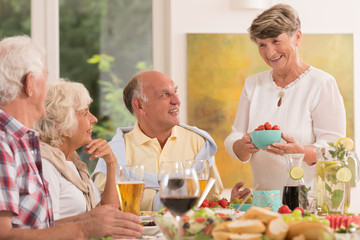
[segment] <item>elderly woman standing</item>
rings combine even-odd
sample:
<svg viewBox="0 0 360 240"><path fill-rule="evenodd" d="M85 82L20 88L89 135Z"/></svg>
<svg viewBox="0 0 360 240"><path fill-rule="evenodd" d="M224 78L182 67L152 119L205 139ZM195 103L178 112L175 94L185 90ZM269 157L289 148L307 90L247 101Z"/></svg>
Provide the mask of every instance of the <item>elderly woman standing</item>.
<svg viewBox="0 0 360 240"><path fill-rule="evenodd" d="M36 123L35 128L40 134L43 169L44 175L49 184L49 190L53 205L54 219L56 220L76 215L87 212L95 208L99 204L119 204L118 196L115 184L115 171L117 160L106 140L91 138L92 126L98 121L89 111L89 105L92 101L86 88L80 83L66 81L62 80L52 85L50 85L46 101L46 117L40 120ZM108 174L105 189L101 195L96 187L90 178L86 164L81 161L75 150L85 145L84 151L92 155L89 160L100 157L106 160Z"/></svg>
<svg viewBox="0 0 360 240"><path fill-rule="evenodd" d="M242 93L240 98L235 121L232 127L232 133L225 139L225 146L228 153L233 157L243 162L249 161L253 172L253 183L261 189L267 190L272 189L278 189L282 191L287 179L286 162L283 155L293 153L305 153L304 166L306 179L312 181L316 159L314 148L343 137L346 133L346 122L344 105L335 80L331 75L304 62L299 57L298 50L302 36L300 19L297 13L290 5L278 4L265 11L255 19L249 29L250 37L257 45L260 56L272 69L252 76L246 79ZM257 126L266 122L278 125L283 133L282 137L284 141L273 144L263 151L259 151L252 143L249 132L253 131Z"/></svg>

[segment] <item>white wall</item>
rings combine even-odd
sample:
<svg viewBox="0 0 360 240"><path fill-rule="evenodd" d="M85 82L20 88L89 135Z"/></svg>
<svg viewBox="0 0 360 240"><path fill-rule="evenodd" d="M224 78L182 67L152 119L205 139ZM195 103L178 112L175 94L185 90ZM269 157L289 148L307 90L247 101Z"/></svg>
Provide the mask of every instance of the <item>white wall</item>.
<svg viewBox="0 0 360 240"><path fill-rule="evenodd" d="M180 98L182 102L181 118L185 122L187 121L186 74L186 33L247 33L247 29L250 25L252 21L263 10L235 10L230 8L229 0L164 0L170 2L167 7L169 27L170 31L167 36L170 41L170 52L168 61L170 64L166 72L170 74L173 79L179 86ZM302 23L302 33L350 33L354 34L354 88L358 91L354 93L355 103L360 103L360 6L360 0L343 0L339 1L331 0L294 0L280 1L273 0L271 4L285 3L292 5L299 13ZM357 152L360 152L360 116L360 104L355 104L355 123L355 140L357 143Z"/></svg>

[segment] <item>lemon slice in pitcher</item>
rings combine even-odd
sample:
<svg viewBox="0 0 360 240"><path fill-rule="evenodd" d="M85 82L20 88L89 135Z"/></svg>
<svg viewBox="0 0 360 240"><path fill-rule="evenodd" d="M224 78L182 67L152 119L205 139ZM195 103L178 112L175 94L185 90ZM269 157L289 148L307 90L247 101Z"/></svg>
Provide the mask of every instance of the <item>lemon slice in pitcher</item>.
<svg viewBox="0 0 360 240"><path fill-rule="evenodd" d="M341 182L344 183L346 183L350 181L352 176L352 174L350 170L346 167L343 167L339 169L336 173L336 179Z"/></svg>
<svg viewBox="0 0 360 240"><path fill-rule="evenodd" d="M291 168L290 173L290 177L295 180L297 180L301 179L304 175L304 170L303 168L299 166L294 166L296 167Z"/></svg>
<svg viewBox="0 0 360 240"><path fill-rule="evenodd" d="M335 146L339 147L340 143L349 151L352 151L354 147L354 143L352 139L348 137L342 137L344 138L340 138L335 144Z"/></svg>

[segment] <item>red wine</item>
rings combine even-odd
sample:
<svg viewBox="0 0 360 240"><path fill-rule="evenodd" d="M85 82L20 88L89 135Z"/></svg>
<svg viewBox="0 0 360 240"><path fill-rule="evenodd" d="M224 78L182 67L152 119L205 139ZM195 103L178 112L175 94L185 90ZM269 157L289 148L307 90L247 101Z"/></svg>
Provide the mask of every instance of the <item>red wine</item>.
<svg viewBox="0 0 360 240"><path fill-rule="evenodd" d="M291 210L293 210L297 207L304 204L303 202L306 201L306 197L300 196L299 194L305 191L305 185L301 185L297 186L284 186L282 202L283 204L288 206Z"/></svg>
<svg viewBox="0 0 360 240"><path fill-rule="evenodd" d="M166 207L175 215L181 216L191 209L196 203L197 201L197 197L191 196L168 196L170 197L165 197L161 198L161 200Z"/></svg>
<svg viewBox="0 0 360 240"><path fill-rule="evenodd" d="M184 179L174 178L172 178L168 180L168 188L173 191L174 191L180 188L184 185L185 181Z"/></svg>

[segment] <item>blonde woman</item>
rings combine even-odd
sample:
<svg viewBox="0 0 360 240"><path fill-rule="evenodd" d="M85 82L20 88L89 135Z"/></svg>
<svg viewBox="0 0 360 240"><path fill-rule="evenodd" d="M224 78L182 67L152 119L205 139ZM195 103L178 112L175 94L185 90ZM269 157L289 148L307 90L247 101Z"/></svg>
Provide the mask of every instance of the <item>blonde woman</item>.
<svg viewBox="0 0 360 240"><path fill-rule="evenodd" d="M100 139L91 139L92 127L97 121L96 117L91 114L89 110L89 106L92 101L86 88L80 83L72 82L61 79L57 83L50 85L46 101L46 117L37 121L35 128L40 134L40 143L42 158L44 176L49 185L49 190L53 205L54 219L56 220L84 213L93 209L100 204L119 204L117 192L115 184L115 171L117 160L106 140ZM75 150L85 145L84 151L91 154L90 160L101 157L106 161L108 174L105 188L102 194L98 190L90 178L86 164L81 161Z"/></svg>

